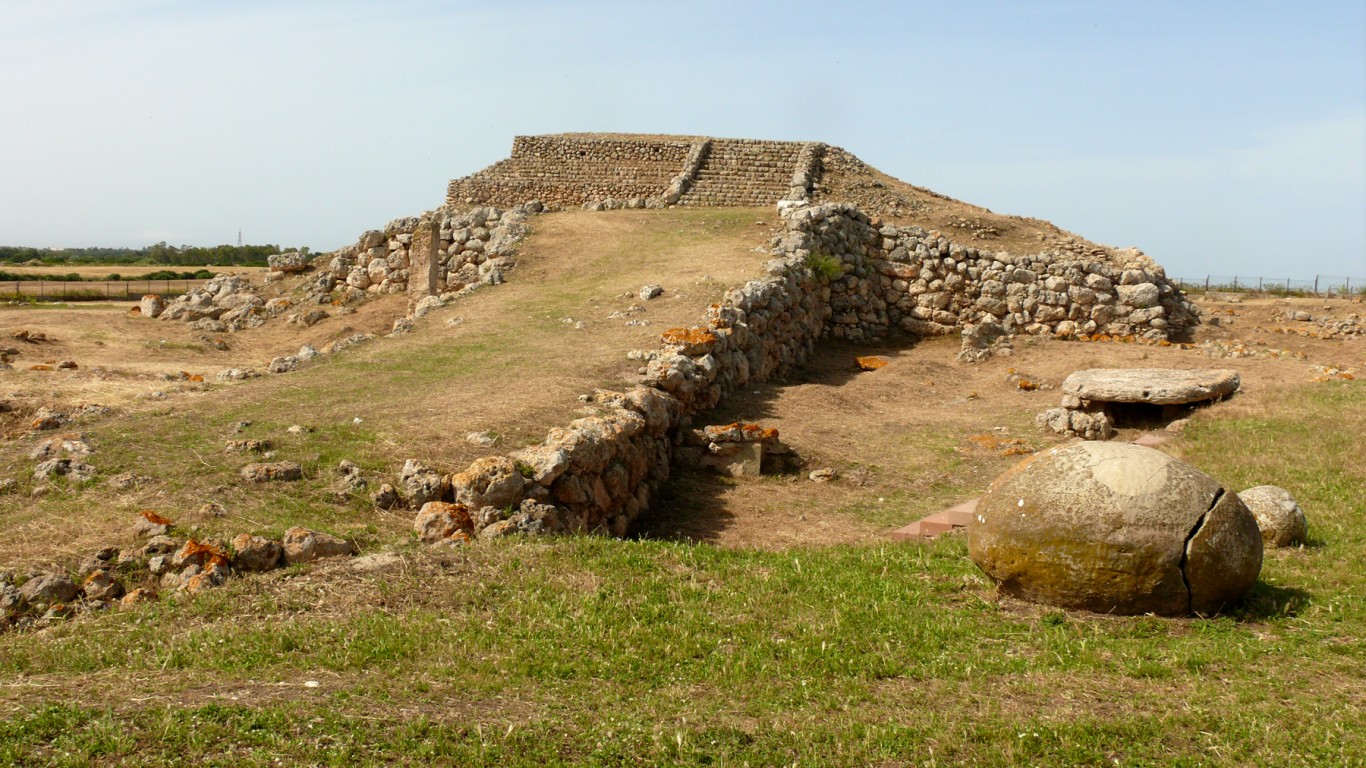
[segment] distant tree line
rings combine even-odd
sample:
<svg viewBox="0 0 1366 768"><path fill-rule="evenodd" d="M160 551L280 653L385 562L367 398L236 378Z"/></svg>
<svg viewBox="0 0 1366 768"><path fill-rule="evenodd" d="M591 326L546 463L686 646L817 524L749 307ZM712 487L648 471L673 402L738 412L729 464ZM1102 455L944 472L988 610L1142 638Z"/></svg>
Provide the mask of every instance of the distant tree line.
<svg viewBox="0 0 1366 768"><path fill-rule="evenodd" d="M83 276L77 273L57 274L45 274L41 275L17 273L0 270L0 282L32 282L36 281L55 282L74 282L89 281L93 282L112 281L156 281L179 280L205 280L213 278L217 274L205 268L195 271L160 270L146 274L132 275L122 275L115 272L103 277L95 276Z"/></svg>
<svg viewBox="0 0 1366 768"><path fill-rule="evenodd" d="M265 266L269 256L285 251L275 244L234 246L224 245L210 247L172 246L163 241L140 249L120 248L69 248L57 250L10 246L0 246L0 263L18 264L37 260L45 265L66 264L108 264L201 266L216 265ZM306 253L310 250L305 247L296 250Z"/></svg>

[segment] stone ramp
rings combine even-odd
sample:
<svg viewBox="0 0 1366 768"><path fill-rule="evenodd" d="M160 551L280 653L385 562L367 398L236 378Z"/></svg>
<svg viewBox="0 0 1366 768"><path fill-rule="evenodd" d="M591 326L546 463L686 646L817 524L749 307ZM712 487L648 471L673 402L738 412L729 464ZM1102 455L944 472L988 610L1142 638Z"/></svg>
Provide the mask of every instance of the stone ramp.
<svg viewBox="0 0 1366 768"><path fill-rule="evenodd" d="M699 168L690 188L680 201L683 206L738 206L755 207L772 205L787 195L799 161L803 144L798 142L778 142L751 140L713 139L709 152Z"/></svg>

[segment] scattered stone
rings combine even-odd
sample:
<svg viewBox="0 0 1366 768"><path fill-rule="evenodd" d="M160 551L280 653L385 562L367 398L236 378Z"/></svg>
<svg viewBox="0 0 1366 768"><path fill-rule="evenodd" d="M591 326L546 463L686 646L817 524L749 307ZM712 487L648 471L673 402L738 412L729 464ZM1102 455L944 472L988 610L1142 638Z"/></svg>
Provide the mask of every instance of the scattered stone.
<svg viewBox="0 0 1366 768"><path fill-rule="evenodd" d="M93 480L98 471L91 465L68 458L54 458L38 464L33 474L33 480L38 481L44 481L59 477L66 477L70 482L81 483Z"/></svg>
<svg viewBox="0 0 1366 768"><path fill-rule="evenodd" d="M107 571L102 569L91 572L84 580L81 589L86 599L93 601L108 602L116 600L124 595L125 589L123 585Z"/></svg>
<svg viewBox="0 0 1366 768"><path fill-rule="evenodd" d="M466 505L435 501L424 504L414 520L414 528L421 542L431 544L446 541L454 537L467 542L474 533L474 523Z"/></svg>
<svg viewBox="0 0 1366 768"><path fill-rule="evenodd" d="M226 441L224 451L230 453L264 453L273 449L273 445L271 441L267 439L245 439L241 440L230 440Z"/></svg>
<svg viewBox="0 0 1366 768"><path fill-rule="evenodd" d="M811 481L821 483L830 482L838 479L838 474L836 470L832 468L820 468L810 472L808 476Z"/></svg>
<svg viewBox="0 0 1366 768"><path fill-rule="evenodd" d="M174 554L171 560L171 567L178 570L194 566L204 569L211 564L226 566L229 561L227 552L215 544L190 539Z"/></svg>
<svg viewBox="0 0 1366 768"><path fill-rule="evenodd" d="M1177 615L1214 613L1239 597L1256 581L1262 562L1262 541L1253 516L1236 496L1196 468L1153 449L1124 444L1081 442L1030 456L996 479L979 504L969 530L969 555L1005 594L1035 602L1104 613Z"/></svg>
<svg viewBox="0 0 1366 768"><path fill-rule="evenodd" d="M174 552L178 547L176 541L171 537L164 534L152 536L142 549L143 556L151 556L169 554Z"/></svg>
<svg viewBox="0 0 1366 768"><path fill-rule="evenodd" d="M445 493L446 488L440 475L419 462L411 459L405 461L400 473L400 482L409 505L414 508L420 508L428 502L441 500Z"/></svg>
<svg viewBox="0 0 1366 768"><path fill-rule="evenodd" d="M322 558L345 556L354 554L354 547L344 539L299 527L293 527L286 531L283 541L283 552L286 563L291 565L310 562Z"/></svg>
<svg viewBox="0 0 1366 768"><path fill-rule="evenodd" d="M388 483L383 483L379 488L372 496L372 502L376 508L387 510L392 509L401 505L402 499L396 487Z"/></svg>
<svg viewBox="0 0 1366 768"><path fill-rule="evenodd" d="M19 586L18 593L23 600L30 604L41 604L68 603L78 596L80 589L66 574L49 572L36 575Z"/></svg>
<svg viewBox="0 0 1366 768"><path fill-rule="evenodd" d="M141 316L151 319L159 317L165 309L165 301L161 296L154 294L148 294L143 296L139 302L138 306Z"/></svg>
<svg viewBox="0 0 1366 768"><path fill-rule="evenodd" d="M647 284L641 288L638 295L641 300L651 300L663 294L665 289L661 286L656 284Z"/></svg>
<svg viewBox="0 0 1366 768"><path fill-rule="evenodd" d="M16 479L10 478L0 478L0 495L6 494L17 493L19 485Z"/></svg>
<svg viewBox="0 0 1366 768"><path fill-rule="evenodd" d="M155 590L149 588L139 587L126 593L120 600L120 607L127 608L142 604L157 601L158 595Z"/></svg>
<svg viewBox="0 0 1366 768"><path fill-rule="evenodd" d="M479 447L492 447L496 442L496 438L486 431L482 432L471 432L467 434L465 438L466 442Z"/></svg>
<svg viewBox="0 0 1366 768"><path fill-rule="evenodd" d="M168 534L174 525L172 521L150 510L145 510L139 513L133 524L133 535L138 538L146 538L159 537Z"/></svg>
<svg viewBox="0 0 1366 768"><path fill-rule="evenodd" d="M217 502L206 502L199 507L196 514L198 518L202 520L221 518L227 516L227 510L223 505Z"/></svg>
<svg viewBox="0 0 1366 768"><path fill-rule="evenodd" d="M313 428L295 424L287 428L286 433L294 435L305 434L313 431Z"/></svg>
<svg viewBox="0 0 1366 768"><path fill-rule="evenodd" d="M244 533L235 537L231 543L234 554L232 562L233 567L243 572L262 572L274 569L278 566L283 555L283 548L278 542L262 537Z"/></svg>
<svg viewBox="0 0 1366 768"><path fill-rule="evenodd" d="M150 482L150 478L139 476L132 472L124 472L113 476L107 481L106 485L113 490L120 491L130 490L142 483Z"/></svg>
<svg viewBox="0 0 1366 768"><path fill-rule="evenodd" d="M1265 485L1249 488L1237 494L1256 519L1264 545L1269 548L1280 548L1302 543L1307 535L1307 520L1296 500L1287 490L1276 486Z"/></svg>
<svg viewBox="0 0 1366 768"><path fill-rule="evenodd" d="M289 461L278 461L280 462L257 463L248 464L238 472L245 480L258 483L286 481L296 481L302 479L302 469L299 464Z"/></svg>
<svg viewBox="0 0 1366 768"><path fill-rule="evenodd" d="M873 371L885 367L890 363L890 359L884 356L860 356L855 358L857 368L863 371Z"/></svg>

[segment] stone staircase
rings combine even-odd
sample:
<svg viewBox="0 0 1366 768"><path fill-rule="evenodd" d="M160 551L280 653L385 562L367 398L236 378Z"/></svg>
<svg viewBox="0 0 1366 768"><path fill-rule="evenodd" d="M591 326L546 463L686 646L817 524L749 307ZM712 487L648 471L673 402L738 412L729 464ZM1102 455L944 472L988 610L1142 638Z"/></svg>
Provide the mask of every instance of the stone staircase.
<svg viewBox="0 0 1366 768"><path fill-rule="evenodd" d="M682 196L679 204L689 206L770 206L787 196L804 144L797 142L776 142L728 139L712 139L710 151L702 162L688 192Z"/></svg>

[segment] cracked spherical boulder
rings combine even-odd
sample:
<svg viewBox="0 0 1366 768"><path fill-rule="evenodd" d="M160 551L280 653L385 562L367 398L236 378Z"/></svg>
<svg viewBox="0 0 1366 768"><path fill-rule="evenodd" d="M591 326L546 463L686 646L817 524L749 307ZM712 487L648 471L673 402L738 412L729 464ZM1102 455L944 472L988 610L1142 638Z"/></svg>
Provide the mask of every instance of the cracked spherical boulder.
<svg viewBox="0 0 1366 768"><path fill-rule="evenodd" d="M1237 496L1191 465L1147 447L1105 442L1079 442L1034 454L998 477L979 503L968 533L971 559L1009 595L1033 602L1105 613L1178 615L1214 613L1243 594L1256 581L1262 562L1262 539L1256 520Z"/></svg>

